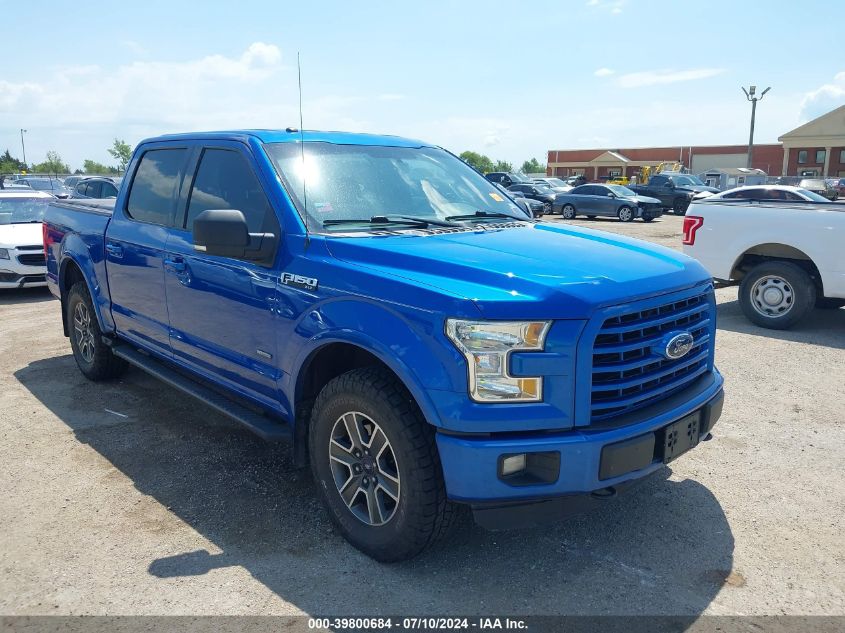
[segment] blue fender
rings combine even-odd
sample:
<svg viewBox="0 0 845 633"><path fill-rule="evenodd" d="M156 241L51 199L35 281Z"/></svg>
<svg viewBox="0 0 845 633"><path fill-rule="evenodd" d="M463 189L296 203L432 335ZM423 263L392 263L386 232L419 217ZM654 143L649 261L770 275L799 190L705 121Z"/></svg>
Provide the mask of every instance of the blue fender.
<svg viewBox="0 0 845 633"><path fill-rule="evenodd" d="M103 259L99 258L99 263L94 262L93 248L87 244L75 233L68 233L62 243L62 249L61 263L58 277L61 296L64 296L69 289L64 287L64 280L67 267L71 261L80 269L90 294L100 329L104 332L111 332L115 329L110 310L110 297L107 284L101 283L96 269L101 268L103 278L105 281L105 265Z"/></svg>
<svg viewBox="0 0 845 633"><path fill-rule="evenodd" d="M296 329L297 338L304 342L294 355L286 395L295 403L300 397L305 374L311 360L325 346L335 343L342 343L354 345L374 355L396 374L413 396L427 421L432 425L441 426L440 417L428 393L427 389L454 390L455 373L461 380L466 371L455 367L454 354L447 346L432 346L432 339L438 336L433 330L442 327L436 314L360 299L329 301L305 314ZM437 350L442 347L441 355Z"/></svg>

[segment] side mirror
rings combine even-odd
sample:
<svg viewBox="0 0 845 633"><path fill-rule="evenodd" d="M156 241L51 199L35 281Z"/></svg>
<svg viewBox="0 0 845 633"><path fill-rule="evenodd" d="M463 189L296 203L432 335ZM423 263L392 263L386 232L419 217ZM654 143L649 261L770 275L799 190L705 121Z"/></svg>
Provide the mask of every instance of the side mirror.
<svg viewBox="0 0 845 633"><path fill-rule="evenodd" d="M194 250L212 255L258 261L267 260L274 252L277 237L271 233L250 233L245 217L240 210L226 209L210 209L200 213L194 221L193 228Z"/></svg>
<svg viewBox="0 0 845 633"><path fill-rule="evenodd" d="M607 197L612 198L616 198L616 194L612 192L608 192L606 195Z"/></svg>
<svg viewBox="0 0 845 633"><path fill-rule="evenodd" d="M664 186L665 188L670 189L674 189L675 187L675 185L670 181L664 184Z"/></svg>

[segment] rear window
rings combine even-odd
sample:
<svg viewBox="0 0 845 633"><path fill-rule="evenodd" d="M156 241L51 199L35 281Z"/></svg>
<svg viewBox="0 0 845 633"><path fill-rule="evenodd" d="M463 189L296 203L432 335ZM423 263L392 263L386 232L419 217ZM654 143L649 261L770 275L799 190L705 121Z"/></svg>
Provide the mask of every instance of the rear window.
<svg viewBox="0 0 845 633"><path fill-rule="evenodd" d="M150 150L143 155L133 181L126 209L129 216L137 221L161 225L172 225L178 188L186 154L186 149L168 149L164 150Z"/></svg>

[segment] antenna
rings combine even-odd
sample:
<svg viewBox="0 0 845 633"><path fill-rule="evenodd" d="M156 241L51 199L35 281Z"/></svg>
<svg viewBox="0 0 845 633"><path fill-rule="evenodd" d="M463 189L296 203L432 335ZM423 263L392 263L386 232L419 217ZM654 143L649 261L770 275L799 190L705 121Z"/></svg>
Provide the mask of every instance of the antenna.
<svg viewBox="0 0 845 633"><path fill-rule="evenodd" d="M308 218L309 214L307 206L307 189L306 184L307 172L305 163L304 146L303 118L302 105L302 92L301 73L300 54L298 50L297 55L298 85L299 109L300 124L299 129L300 135L301 163L303 186L303 201L305 217L304 216L305 226L305 248L309 247L310 241L309 222Z"/></svg>

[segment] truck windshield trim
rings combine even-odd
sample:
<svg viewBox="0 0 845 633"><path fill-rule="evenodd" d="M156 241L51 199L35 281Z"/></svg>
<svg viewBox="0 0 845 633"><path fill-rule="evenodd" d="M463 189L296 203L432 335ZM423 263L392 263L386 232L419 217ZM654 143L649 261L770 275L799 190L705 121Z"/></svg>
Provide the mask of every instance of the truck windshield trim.
<svg viewBox="0 0 845 633"><path fill-rule="evenodd" d="M378 217L395 217L399 208L410 229L414 228L414 220L434 225L449 225L459 217L463 223L502 217L525 220L525 215L515 203L481 175L445 150L429 147L402 147L367 145L345 145L314 141L302 144L286 143L265 143L264 148L300 215L311 230L321 233L337 233L330 228L354 219Z"/></svg>

